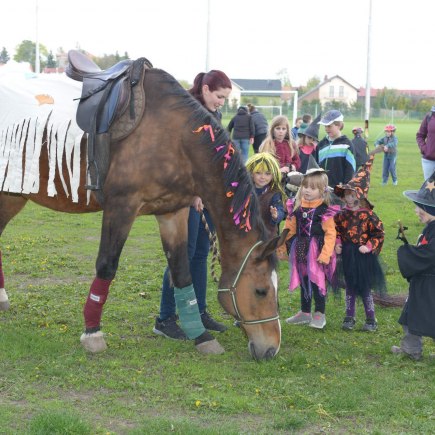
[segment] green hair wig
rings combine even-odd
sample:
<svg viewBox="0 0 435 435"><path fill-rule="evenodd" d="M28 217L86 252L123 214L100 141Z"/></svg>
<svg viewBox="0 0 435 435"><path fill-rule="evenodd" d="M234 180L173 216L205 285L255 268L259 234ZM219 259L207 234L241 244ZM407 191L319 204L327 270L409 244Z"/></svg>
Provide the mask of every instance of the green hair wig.
<svg viewBox="0 0 435 435"><path fill-rule="evenodd" d="M269 172L272 174L271 189L280 191L283 195L284 194L281 182L282 176L277 159L271 153L265 152L261 152L253 155L247 160L246 164L247 170L252 174L256 172Z"/></svg>

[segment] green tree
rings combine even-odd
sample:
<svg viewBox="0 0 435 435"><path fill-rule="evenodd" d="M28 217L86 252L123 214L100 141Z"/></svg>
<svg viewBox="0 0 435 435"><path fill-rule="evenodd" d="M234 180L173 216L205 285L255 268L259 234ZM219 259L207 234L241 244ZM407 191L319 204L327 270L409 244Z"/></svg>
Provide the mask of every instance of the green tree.
<svg viewBox="0 0 435 435"><path fill-rule="evenodd" d="M55 68L57 67L57 63L52 52L53 51L50 51L47 57L47 61L46 66L48 68Z"/></svg>
<svg viewBox="0 0 435 435"><path fill-rule="evenodd" d="M5 47L3 47L0 53L0 64L6 64L10 59L10 57Z"/></svg>
<svg viewBox="0 0 435 435"><path fill-rule="evenodd" d="M187 90L191 88L193 86L186 80L179 80L179 82L182 87Z"/></svg>
<svg viewBox="0 0 435 435"><path fill-rule="evenodd" d="M24 40L16 47L16 53L14 56L14 60L18 62L29 62L35 72L36 48L36 43L29 40ZM48 54L47 48L43 45L39 43L40 65L43 69L46 65L46 61Z"/></svg>
<svg viewBox="0 0 435 435"><path fill-rule="evenodd" d="M313 89L319 85L321 81L319 77L315 76L314 76L309 79L308 80L305 86L301 86L298 88L299 96L304 94Z"/></svg>
<svg viewBox="0 0 435 435"><path fill-rule="evenodd" d="M396 90L384 87L383 89L378 92L373 105L381 109L391 109L392 107L397 108L398 99L397 92Z"/></svg>
<svg viewBox="0 0 435 435"><path fill-rule="evenodd" d="M282 86L286 86L291 87L291 82L288 75L288 70L285 68L284 68L277 72L278 79L279 78L281 81Z"/></svg>
<svg viewBox="0 0 435 435"><path fill-rule="evenodd" d="M338 110L344 113L346 113L347 112L349 108L347 104L344 102L339 101L335 100L333 100L329 102L326 102L324 106L324 110L325 112L333 109Z"/></svg>
<svg viewBox="0 0 435 435"><path fill-rule="evenodd" d="M321 82L320 78L318 76L314 76L309 79L308 80L306 84L306 91L308 91L317 87Z"/></svg>
<svg viewBox="0 0 435 435"><path fill-rule="evenodd" d="M120 61L122 60L129 59L127 52L125 52L124 56L120 56L117 50L114 54L104 54L103 57L95 57L93 60L100 68L104 70L114 65Z"/></svg>
<svg viewBox="0 0 435 435"><path fill-rule="evenodd" d="M420 100L416 103L415 110L423 113L425 112L429 112L431 108L433 105L433 101L430 99L423 99L421 100Z"/></svg>
<svg viewBox="0 0 435 435"><path fill-rule="evenodd" d="M319 99L314 99L310 101L303 100L297 112L301 114L305 113L309 113L313 115L320 113L322 111L322 107Z"/></svg>

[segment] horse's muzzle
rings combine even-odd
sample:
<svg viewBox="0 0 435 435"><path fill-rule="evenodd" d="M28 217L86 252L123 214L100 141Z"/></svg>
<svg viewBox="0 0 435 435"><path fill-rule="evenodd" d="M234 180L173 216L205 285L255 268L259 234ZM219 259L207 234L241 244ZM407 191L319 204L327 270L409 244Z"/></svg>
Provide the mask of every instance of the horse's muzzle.
<svg viewBox="0 0 435 435"><path fill-rule="evenodd" d="M248 347L251 355L256 361L269 360L275 357L278 352L279 348L274 347L270 347L263 351L256 347L254 343L250 341Z"/></svg>

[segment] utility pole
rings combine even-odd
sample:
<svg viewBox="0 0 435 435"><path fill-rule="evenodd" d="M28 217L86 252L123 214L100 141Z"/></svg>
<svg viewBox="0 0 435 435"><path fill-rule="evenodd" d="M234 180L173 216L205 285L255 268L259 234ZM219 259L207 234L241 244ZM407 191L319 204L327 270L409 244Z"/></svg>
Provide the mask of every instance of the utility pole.
<svg viewBox="0 0 435 435"><path fill-rule="evenodd" d="M368 31L368 35L367 58L367 71L366 78L365 101L365 135L368 139L369 131L369 127L370 105L370 96L371 92L370 77L371 40L371 26L372 4L372 0L369 0L369 8Z"/></svg>
<svg viewBox="0 0 435 435"><path fill-rule="evenodd" d="M38 25L39 16L38 9L38 0L36 0L36 34L35 53L35 73L38 74L40 73L40 63L39 44Z"/></svg>
<svg viewBox="0 0 435 435"><path fill-rule="evenodd" d="M209 62L210 42L210 24L211 26L210 17L211 15L210 10L211 0L207 0L207 26L206 45L206 57L205 72L209 72Z"/></svg>

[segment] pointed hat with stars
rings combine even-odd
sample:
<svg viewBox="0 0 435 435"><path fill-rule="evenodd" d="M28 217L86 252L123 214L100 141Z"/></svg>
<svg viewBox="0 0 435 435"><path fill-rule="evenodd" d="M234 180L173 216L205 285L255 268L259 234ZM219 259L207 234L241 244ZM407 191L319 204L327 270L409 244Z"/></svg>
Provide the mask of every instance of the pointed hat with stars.
<svg viewBox="0 0 435 435"><path fill-rule="evenodd" d="M434 173L426 180L418 191L412 190L404 191L403 194L417 205L428 213L435 216L435 170Z"/></svg>
<svg viewBox="0 0 435 435"><path fill-rule="evenodd" d="M374 159L374 155L372 154L367 162L360 168L356 174L348 183L335 186L334 191L335 194L340 197L343 198L345 194L345 190L351 190L355 192L357 198L361 201L365 201L370 209L373 209L374 207L367 198L368 193L370 184L370 175Z"/></svg>

